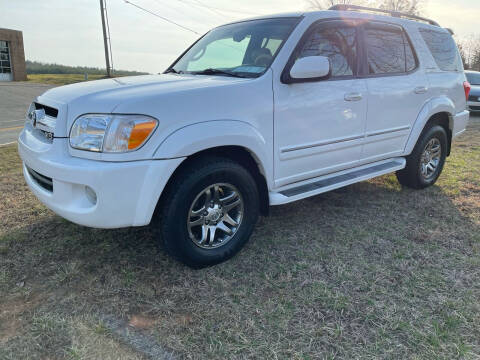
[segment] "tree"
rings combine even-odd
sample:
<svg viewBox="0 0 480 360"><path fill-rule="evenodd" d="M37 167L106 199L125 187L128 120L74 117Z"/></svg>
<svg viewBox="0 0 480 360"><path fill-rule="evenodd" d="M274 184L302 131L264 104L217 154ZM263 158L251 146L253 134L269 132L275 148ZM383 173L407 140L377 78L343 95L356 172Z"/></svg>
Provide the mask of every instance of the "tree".
<svg viewBox="0 0 480 360"><path fill-rule="evenodd" d="M424 1L420 0L381 0L379 4L379 8L389 10L397 11L406 13L412 15L418 15L422 12L422 8Z"/></svg>
<svg viewBox="0 0 480 360"><path fill-rule="evenodd" d="M331 7L332 6L340 4L345 5L365 5L364 1L360 0L307 0L308 7L313 10L325 10Z"/></svg>
<svg viewBox="0 0 480 360"><path fill-rule="evenodd" d="M478 47L475 54L474 53L473 60L471 65L471 69L476 71L480 71L480 46L478 46ZM479 43L478 45L480 45Z"/></svg>
<svg viewBox="0 0 480 360"><path fill-rule="evenodd" d="M464 65L465 69L469 69L477 71L480 71L480 35L476 34L471 34L469 35L457 40L457 45L459 49L463 61L464 59Z"/></svg>
<svg viewBox="0 0 480 360"><path fill-rule="evenodd" d="M461 41L456 39L457 46L462 60L463 66L465 70L469 69L469 65L467 61L467 56L465 51L463 47L463 45Z"/></svg>
<svg viewBox="0 0 480 360"><path fill-rule="evenodd" d="M382 9L399 11L414 15L419 15L423 10L423 6L426 0L306 0L309 8L317 10L324 10L334 5L341 4L345 4L360 5Z"/></svg>

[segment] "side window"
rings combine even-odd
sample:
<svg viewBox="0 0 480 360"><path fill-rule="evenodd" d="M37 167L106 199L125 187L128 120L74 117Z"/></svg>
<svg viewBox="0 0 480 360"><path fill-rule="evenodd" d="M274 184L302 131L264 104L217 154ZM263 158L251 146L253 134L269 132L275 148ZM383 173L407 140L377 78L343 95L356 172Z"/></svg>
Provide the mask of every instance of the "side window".
<svg viewBox="0 0 480 360"><path fill-rule="evenodd" d="M407 38L405 33L403 33L404 45L405 43L406 71L408 72L413 70L417 67L415 56L412 48L410 43Z"/></svg>
<svg viewBox="0 0 480 360"><path fill-rule="evenodd" d="M431 53L438 67L444 71L458 71L462 70L460 57L455 43L452 37L449 33L436 31L425 29L420 29L420 33Z"/></svg>
<svg viewBox="0 0 480 360"><path fill-rule="evenodd" d="M274 56L275 56L282 42L282 40L281 39L269 38L264 38L262 42L262 44L261 48L265 48L269 49L271 54Z"/></svg>
<svg viewBox="0 0 480 360"><path fill-rule="evenodd" d="M366 44L367 48L367 61L370 74L383 74L404 73L415 69L416 65L415 56L406 36L402 29L392 26L385 26L382 25L378 26L367 27L365 31Z"/></svg>
<svg viewBox="0 0 480 360"><path fill-rule="evenodd" d="M356 29L352 27L342 26L337 27L319 28L313 32L306 41L297 58L301 58L311 56L325 56L329 58L332 68L332 77L349 76L356 74L357 48L357 42Z"/></svg>

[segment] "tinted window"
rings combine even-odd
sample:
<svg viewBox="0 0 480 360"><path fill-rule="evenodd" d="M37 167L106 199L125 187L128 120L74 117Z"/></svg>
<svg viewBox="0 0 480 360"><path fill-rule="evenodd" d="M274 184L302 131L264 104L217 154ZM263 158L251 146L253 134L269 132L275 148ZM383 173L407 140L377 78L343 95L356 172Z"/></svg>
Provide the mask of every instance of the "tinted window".
<svg viewBox="0 0 480 360"><path fill-rule="evenodd" d="M332 77L345 76L353 75L356 71L357 38L355 28L349 27L330 27L328 28L320 28L315 31L309 36L299 54L298 58L313 56L324 56L329 58L332 68Z"/></svg>
<svg viewBox="0 0 480 360"><path fill-rule="evenodd" d="M366 30L367 60L370 74L378 74L401 73L407 72L415 69L416 63L412 48L404 33L400 28L387 26L375 27L368 27Z"/></svg>
<svg viewBox="0 0 480 360"><path fill-rule="evenodd" d="M414 53L409 41L408 40L405 33L403 33L404 45L405 43L406 71L408 72L414 70L416 67L416 61Z"/></svg>
<svg viewBox="0 0 480 360"><path fill-rule="evenodd" d="M452 36L448 33L434 31L421 28L420 33L428 47L437 65L441 70L448 71L461 71L461 62L457 48Z"/></svg>

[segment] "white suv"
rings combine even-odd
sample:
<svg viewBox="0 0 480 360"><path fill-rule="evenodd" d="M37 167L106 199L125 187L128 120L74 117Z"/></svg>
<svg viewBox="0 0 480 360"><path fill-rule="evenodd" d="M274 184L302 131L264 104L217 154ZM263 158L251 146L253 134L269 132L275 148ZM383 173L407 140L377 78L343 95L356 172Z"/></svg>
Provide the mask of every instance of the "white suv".
<svg viewBox="0 0 480 360"><path fill-rule="evenodd" d="M453 138L464 131L469 118L466 103L469 88L458 51L450 32L429 19L409 18L399 12L383 15L367 13L369 9L353 7L337 8L327 11L270 16L224 25L210 31L189 48L161 75L116 78L77 84L51 89L35 100L28 112L26 125L20 136L18 145L27 184L40 201L59 215L78 224L101 228L115 228L150 224L160 230L159 239L169 253L189 266L200 267L221 262L237 253L249 239L259 214L266 214L270 205L280 205L395 171L401 184L418 189L432 185L440 175Z"/></svg>

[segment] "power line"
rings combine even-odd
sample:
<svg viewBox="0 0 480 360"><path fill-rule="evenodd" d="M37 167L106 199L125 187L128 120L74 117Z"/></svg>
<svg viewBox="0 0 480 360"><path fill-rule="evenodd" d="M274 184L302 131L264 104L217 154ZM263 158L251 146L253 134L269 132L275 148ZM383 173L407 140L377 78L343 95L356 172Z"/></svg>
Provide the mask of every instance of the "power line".
<svg viewBox="0 0 480 360"><path fill-rule="evenodd" d="M138 8L165 21L177 26L185 30L189 31L198 35L200 35L200 33L194 30L180 24L167 18L160 15L142 7L130 1L126 0L123 1L128 4L129 4Z"/></svg>
<svg viewBox="0 0 480 360"><path fill-rule="evenodd" d="M182 8L181 10L180 10L170 5L170 3L165 3L159 0L153 0L157 3L162 6L167 6L176 11L182 13L183 16L185 16L185 12L184 11L183 6L190 5L187 3L185 3L180 0L176 0L181 4ZM225 16L224 14L216 13L215 14L223 19L225 18ZM209 10L199 7L198 5L192 4L193 6L197 7L201 10Z"/></svg>
<svg viewBox="0 0 480 360"><path fill-rule="evenodd" d="M198 0L194 0L195 4L191 1L183 0L177 0L181 2L186 3L203 7L212 10L217 10L216 13L218 13L217 11L242 14L253 15L262 15L254 12L238 10L234 10L223 8L216 7L214 6L208 5ZM223 14L219 14L222 15L223 17Z"/></svg>
<svg viewBox="0 0 480 360"><path fill-rule="evenodd" d="M205 8L214 13L220 16L225 16L222 13L217 10L203 4L199 0L195 0L196 6L199 6ZM181 1L185 3L187 2Z"/></svg>

